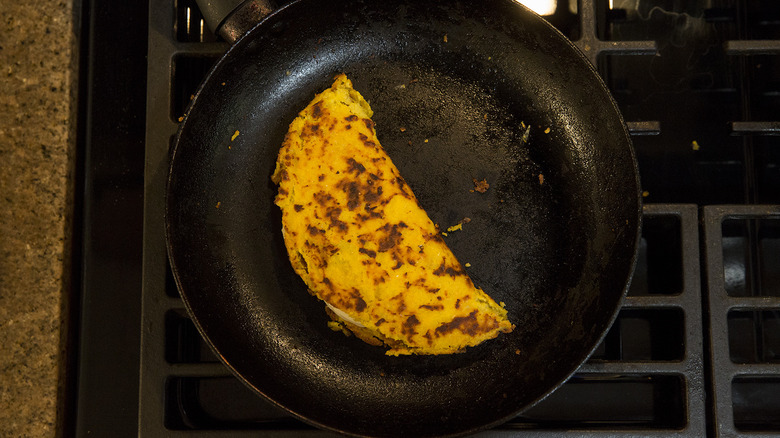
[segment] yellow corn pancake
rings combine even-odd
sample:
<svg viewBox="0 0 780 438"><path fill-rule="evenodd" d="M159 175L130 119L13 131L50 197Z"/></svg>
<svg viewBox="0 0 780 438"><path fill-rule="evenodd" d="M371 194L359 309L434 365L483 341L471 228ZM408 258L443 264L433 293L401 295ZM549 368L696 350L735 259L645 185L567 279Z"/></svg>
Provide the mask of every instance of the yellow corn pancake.
<svg viewBox="0 0 780 438"><path fill-rule="evenodd" d="M275 202L282 210L282 232L292 266L315 296L324 301L334 329L352 333L368 343L389 346L388 355L457 353L514 329L505 310L474 284L451 251L377 139L370 107L343 73L337 77L332 87L317 95L291 124L280 151L272 179L279 187Z"/></svg>

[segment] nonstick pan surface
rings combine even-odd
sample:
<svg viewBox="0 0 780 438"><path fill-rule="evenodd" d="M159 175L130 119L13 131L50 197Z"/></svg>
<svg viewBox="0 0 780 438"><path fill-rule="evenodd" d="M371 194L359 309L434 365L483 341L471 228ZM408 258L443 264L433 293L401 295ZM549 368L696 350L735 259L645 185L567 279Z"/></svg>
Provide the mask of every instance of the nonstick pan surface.
<svg viewBox="0 0 780 438"><path fill-rule="evenodd" d="M463 434L501 423L540 400L565 381L593 351L616 316L633 271L640 226L641 210L637 169L628 133L613 100L591 66L564 37L538 16L511 1L300 1L276 11L238 41L215 66L197 93L183 121L173 149L166 201L167 243L175 277L186 306L201 334L228 367L254 391L312 425L347 433L374 436ZM443 229L470 218L461 231L449 233L445 239L476 284L497 301L504 302L516 329L458 355L387 357L382 349L328 329L324 304L311 296L291 267L282 240L280 210L272 203L277 191L270 178L287 127L299 111L343 71L372 105L379 139L432 219ZM475 180L489 183L487 192L475 191Z"/></svg>

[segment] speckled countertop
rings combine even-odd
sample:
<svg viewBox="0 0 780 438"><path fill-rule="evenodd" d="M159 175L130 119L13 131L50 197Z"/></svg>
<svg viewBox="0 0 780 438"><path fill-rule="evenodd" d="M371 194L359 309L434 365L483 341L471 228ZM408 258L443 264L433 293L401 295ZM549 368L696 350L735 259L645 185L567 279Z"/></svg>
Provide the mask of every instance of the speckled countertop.
<svg viewBox="0 0 780 438"><path fill-rule="evenodd" d="M66 314L69 277L72 177L75 145L76 45L72 1L30 0L24 2L0 1L0 436L61 436L58 396L62 379L61 353L65 331L61 316Z"/></svg>

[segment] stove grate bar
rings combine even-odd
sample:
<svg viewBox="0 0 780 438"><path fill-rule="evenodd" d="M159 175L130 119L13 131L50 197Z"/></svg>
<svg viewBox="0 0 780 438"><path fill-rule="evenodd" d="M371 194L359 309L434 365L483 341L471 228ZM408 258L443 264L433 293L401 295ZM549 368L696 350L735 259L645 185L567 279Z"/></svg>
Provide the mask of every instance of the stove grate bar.
<svg viewBox="0 0 780 438"><path fill-rule="evenodd" d="M651 374L685 375L688 374L689 365L687 361L663 362L658 361L636 362L612 362L590 361L584 364L577 370L577 374L597 374L609 375L607 374L622 375Z"/></svg>
<svg viewBox="0 0 780 438"><path fill-rule="evenodd" d="M625 123L626 124L631 135L656 135L660 134L661 130L659 121L630 121Z"/></svg>
<svg viewBox="0 0 780 438"><path fill-rule="evenodd" d="M581 50L594 66L597 66L599 57L603 54L638 55L652 55L657 53L657 45L655 41L606 41L599 38L598 34L597 25L598 21L596 16L597 0L580 0L579 5L581 29L581 34L579 39L572 42Z"/></svg>
<svg viewBox="0 0 780 438"><path fill-rule="evenodd" d="M161 370L164 374L177 377L196 377L200 378L223 377L230 377L234 375L220 362L204 362L202 363L188 363L184 364L180 363L168 364L165 369Z"/></svg>
<svg viewBox="0 0 780 438"><path fill-rule="evenodd" d="M725 223L736 220L748 221L747 236L741 252L745 254L745 265L740 268L746 277L760 269L754 256L759 252L759 244L769 246L771 241L780 240L770 233L762 240L757 234L756 220L766 225L772 222L780 223L780 205L713 205L703 207L704 264L707 290L705 301L709 310L709 357L711 364L711 412L713 423L719 427L714 431L716 436L737 436L749 431L751 435L760 433L777 434L780 430L780 425L775 419L780 413L780 402L770 398L777 390L780 379L780 362L767 357L764 350L766 339L762 339L761 329L756 325L746 331L737 331L733 321L729 318L731 310L767 312L780 315L780 296L750 296L738 297L730 296L727 288L726 275L732 283L735 276L739 277L739 266L729 265L727 272L724 254L726 248ZM759 392L762 386L771 388L769 394ZM750 385L752 380L770 384L766 385ZM761 292L761 284L750 289Z"/></svg>
<svg viewBox="0 0 780 438"><path fill-rule="evenodd" d="M732 134L740 135L751 134L780 135L780 121L736 121L731 123L731 128Z"/></svg>
<svg viewBox="0 0 780 438"><path fill-rule="evenodd" d="M775 55L780 54L780 40L732 40L724 42L724 49L727 54L732 55L757 55L762 54Z"/></svg>

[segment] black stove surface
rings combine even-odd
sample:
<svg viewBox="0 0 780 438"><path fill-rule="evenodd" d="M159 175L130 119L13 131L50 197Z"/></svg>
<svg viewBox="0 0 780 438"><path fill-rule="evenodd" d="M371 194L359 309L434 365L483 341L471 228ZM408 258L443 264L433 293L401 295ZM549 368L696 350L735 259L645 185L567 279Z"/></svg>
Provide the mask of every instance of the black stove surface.
<svg viewBox="0 0 780 438"><path fill-rule="evenodd" d="M590 360L564 385L539 404L484 436L733 436L780 432L780 12L777 0L558 0L555 14L545 17L580 47L604 78L628 123L639 164L645 204L640 254L632 285L618 319ZM199 337L178 296L166 258L163 224L164 191L170 142L192 93L227 45L205 29L194 0L152 0L148 3L85 1L80 126L80 245L75 251L81 262L73 324L78 327L71 383L72 430L78 436L210 436L323 434L255 396L230 374Z"/></svg>

